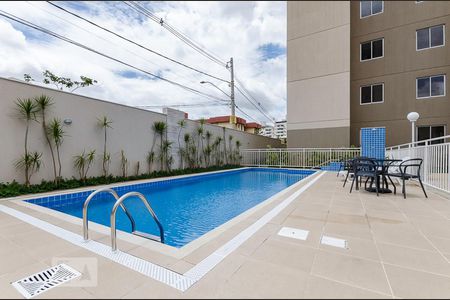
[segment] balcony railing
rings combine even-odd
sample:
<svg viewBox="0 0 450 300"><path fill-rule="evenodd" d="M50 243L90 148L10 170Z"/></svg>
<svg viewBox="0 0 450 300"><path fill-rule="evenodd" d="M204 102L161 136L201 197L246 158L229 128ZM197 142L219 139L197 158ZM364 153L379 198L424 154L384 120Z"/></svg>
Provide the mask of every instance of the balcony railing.
<svg viewBox="0 0 450 300"><path fill-rule="evenodd" d="M386 155L390 158L396 159L419 158L423 158L423 163L421 171L422 180L424 184L445 192L450 193L450 177L449 173L450 163L450 135L442 137L435 138L386 148Z"/></svg>
<svg viewBox="0 0 450 300"><path fill-rule="evenodd" d="M360 148L281 148L277 149L273 148L268 149L247 149L241 150L241 164L245 166L270 167L308 168L318 168L325 167L335 162L355 157L360 155Z"/></svg>

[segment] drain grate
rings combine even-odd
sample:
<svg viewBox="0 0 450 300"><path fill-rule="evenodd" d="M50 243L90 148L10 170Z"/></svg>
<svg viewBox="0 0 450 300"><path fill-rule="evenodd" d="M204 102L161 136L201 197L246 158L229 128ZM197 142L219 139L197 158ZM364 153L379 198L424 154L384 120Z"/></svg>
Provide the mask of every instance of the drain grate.
<svg viewBox="0 0 450 300"><path fill-rule="evenodd" d="M56 266L24 278L15 282L11 283L22 295L28 299L36 296L48 290L82 275L80 273L65 264L60 264Z"/></svg>

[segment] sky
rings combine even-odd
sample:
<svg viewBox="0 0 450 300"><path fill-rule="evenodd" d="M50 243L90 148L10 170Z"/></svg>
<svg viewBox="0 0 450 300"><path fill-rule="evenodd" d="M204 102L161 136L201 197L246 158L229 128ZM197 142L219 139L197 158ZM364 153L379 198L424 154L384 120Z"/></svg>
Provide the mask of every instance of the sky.
<svg viewBox="0 0 450 300"><path fill-rule="evenodd" d="M188 112L191 119L197 119L230 114L230 106L224 100L230 99L210 84L200 84L201 80L213 83L229 95L230 89L228 83L208 77L173 63L104 31L45 2L5 2L1 1L0 10L38 25L140 69L215 97L213 99L196 94L152 76L50 36L0 16L0 77L23 79L25 73L30 74L37 82L42 81L42 72L48 69L57 75L77 79L81 74L99 81L95 86L77 89L76 93L114 102L160 111L160 107L166 105ZM225 63L233 57L237 86L246 89L259 104L252 104L235 89L237 110L236 114L249 122L256 121L262 124L270 123L271 119L282 120L286 118L286 3L273 1L263 2L176 2L152 1L150 2L137 2ZM71 2L57 1L56 4L65 8L148 48L221 79L230 80L230 71L195 51L158 23L132 9L123 2Z"/></svg>

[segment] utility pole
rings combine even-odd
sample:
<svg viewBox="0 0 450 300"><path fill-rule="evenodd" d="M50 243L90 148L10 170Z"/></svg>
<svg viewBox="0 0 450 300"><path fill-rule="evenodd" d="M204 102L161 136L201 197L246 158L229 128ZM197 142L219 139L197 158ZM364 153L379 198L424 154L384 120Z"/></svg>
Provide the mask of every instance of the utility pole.
<svg viewBox="0 0 450 300"><path fill-rule="evenodd" d="M231 69L230 70L231 76L230 86L231 90L230 96L231 104L231 112L230 123L234 124L232 125L236 124L235 109L235 102L234 83L234 69L233 58L231 57L229 62L227 64L227 68Z"/></svg>

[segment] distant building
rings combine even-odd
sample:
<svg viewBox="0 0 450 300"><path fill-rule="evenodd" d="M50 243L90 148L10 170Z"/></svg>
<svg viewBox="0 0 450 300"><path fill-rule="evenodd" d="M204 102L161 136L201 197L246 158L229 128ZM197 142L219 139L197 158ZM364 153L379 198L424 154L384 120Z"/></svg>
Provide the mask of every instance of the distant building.
<svg viewBox="0 0 450 300"><path fill-rule="evenodd" d="M281 121L277 121L275 124L275 128L274 129L276 138L281 139L286 139L287 137L287 121L285 120Z"/></svg>
<svg viewBox="0 0 450 300"><path fill-rule="evenodd" d="M213 117L206 120L207 123L217 125L223 127L234 129L241 131L243 131L254 134L258 134L262 126L260 124L253 122L247 123L245 119L238 117L236 117L236 124L233 125L231 121L231 116L221 116L217 117Z"/></svg>
<svg viewBox="0 0 450 300"><path fill-rule="evenodd" d="M262 127L259 134L267 137L276 138L282 140L283 143L285 143L287 138L287 122L288 121L284 120L283 121L279 121L275 122L275 126L271 126L269 125Z"/></svg>

